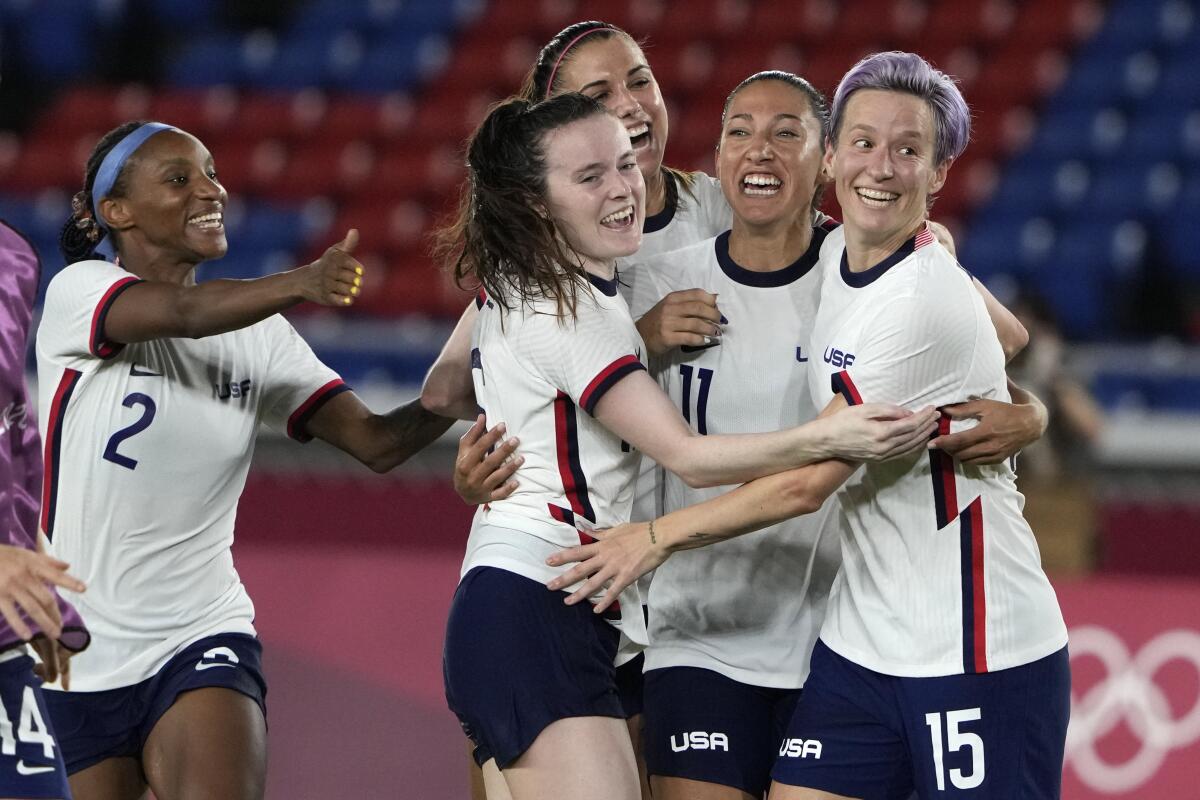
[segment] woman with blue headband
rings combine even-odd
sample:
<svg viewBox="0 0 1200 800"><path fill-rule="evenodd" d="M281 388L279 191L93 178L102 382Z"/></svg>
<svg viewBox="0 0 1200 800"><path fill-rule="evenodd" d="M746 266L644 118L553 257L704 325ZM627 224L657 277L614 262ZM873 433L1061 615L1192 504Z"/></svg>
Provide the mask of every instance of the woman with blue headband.
<svg viewBox="0 0 1200 800"><path fill-rule="evenodd" d="M238 497L243 489L260 421L303 441L320 437L382 473L438 437L451 423L412 402L384 415L373 414L331 369L322 364L279 312L306 301L334 307L351 306L361 290L363 268L354 258L355 230L311 264L258 279L196 282L197 265L226 255L224 216L227 198L207 148L184 131L157 123L129 123L104 136L92 155L60 244L69 264L50 282L37 343L40 423L47 446L42 521L54 555L68 559L89 588L87 595L70 595L92 630L92 646L73 661L72 692L46 692L75 798L110 800L142 796L147 784L160 800L207 797L254 800L264 794L266 752L265 687L250 601L234 569L230 552Z"/></svg>

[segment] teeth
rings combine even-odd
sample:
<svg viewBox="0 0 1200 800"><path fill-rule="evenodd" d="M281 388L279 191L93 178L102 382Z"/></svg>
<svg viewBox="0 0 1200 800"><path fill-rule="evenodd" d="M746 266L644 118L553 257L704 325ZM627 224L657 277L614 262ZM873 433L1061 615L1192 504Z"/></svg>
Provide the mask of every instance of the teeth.
<svg viewBox="0 0 1200 800"><path fill-rule="evenodd" d="M900 197L897 193L880 190L861 188L857 188L856 191L859 196L867 205L875 207L883 207Z"/></svg>
<svg viewBox="0 0 1200 800"><path fill-rule="evenodd" d="M627 129L628 134L631 138L635 138L644 134L648 133L649 129L648 124L642 123L635 127Z"/></svg>
<svg viewBox="0 0 1200 800"><path fill-rule="evenodd" d="M223 215L219 212L213 212L208 214L198 215L189 219L187 223L196 225L203 228L213 228L222 225Z"/></svg>
<svg viewBox="0 0 1200 800"><path fill-rule="evenodd" d="M611 224L620 223L625 221L632 217L634 210L631 205L619 211L615 212L601 219L601 224Z"/></svg>
<svg viewBox="0 0 1200 800"><path fill-rule="evenodd" d="M758 186L777 186L781 185L781 181L775 176L768 174L756 174L746 175L743 181L746 184Z"/></svg>

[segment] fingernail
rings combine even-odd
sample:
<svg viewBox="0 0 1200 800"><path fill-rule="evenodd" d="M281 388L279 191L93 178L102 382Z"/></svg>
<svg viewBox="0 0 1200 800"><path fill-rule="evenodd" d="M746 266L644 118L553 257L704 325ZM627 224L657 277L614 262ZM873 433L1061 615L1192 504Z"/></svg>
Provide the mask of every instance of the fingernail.
<svg viewBox="0 0 1200 800"><path fill-rule="evenodd" d="M363 273L363 269L360 265L355 267L356 273L357 275L361 276Z"/></svg>
<svg viewBox="0 0 1200 800"><path fill-rule="evenodd" d="M351 293L356 296L359 292L359 288L357 284L357 283L351 289Z"/></svg>
<svg viewBox="0 0 1200 800"><path fill-rule="evenodd" d="M351 303L351 298L349 297L344 297L343 300L343 305L347 305Z"/></svg>
<svg viewBox="0 0 1200 800"><path fill-rule="evenodd" d="M361 284L361 277L360 277L356 275L354 282L355 287L356 286L360 286Z"/></svg>
<svg viewBox="0 0 1200 800"><path fill-rule="evenodd" d="M525 460L524 456L518 456L516 460L517 465L522 465L525 461Z"/></svg>
<svg viewBox="0 0 1200 800"><path fill-rule="evenodd" d="M726 317L722 314L720 317L720 323L723 324L728 324L728 321Z"/></svg>

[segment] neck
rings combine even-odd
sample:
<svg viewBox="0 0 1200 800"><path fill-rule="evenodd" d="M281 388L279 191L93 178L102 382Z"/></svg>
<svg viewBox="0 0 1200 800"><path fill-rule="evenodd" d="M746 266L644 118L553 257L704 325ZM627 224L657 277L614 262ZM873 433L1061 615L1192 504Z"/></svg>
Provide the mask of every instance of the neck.
<svg viewBox="0 0 1200 800"><path fill-rule="evenodd" d="M146 280L184 285L195 285L196 262L186 261L162 252L148 253L137 247L124 246L118 252L119 265L128 272Z"/></svg>
<svg viewBox="0 0 1200 800"><path fill-rule="evenodd" d="M847 263L851 272L863 272L878 264L893 254L924 227L925 222L922 218L914 224L880 236L870 235L864 232L853 229L850 225L846 225L846 249Z"/></svg>
<svg viewBox="0 0 1200 800"><path fill-rule="evenodd" d="M650 216L660 213L665 209L667 199L665 171L660 167L650 176L643 176L646 188L645 197L646 208L645 215Z"/></svg>
<svg viewBox="0 0 1200 800"><path fill-rule="evenodd" d="M616 274L616 260L601 261L586 256L583 260L583 264L585 271L602 279L612 281Z"/></svg>
<svg viewBox="0 0 1200 800"><path fill-rule="evenodd" d="M735 217L729 239L729 256L741 267L749 271L766 272L784 268L796 262L808 249L812 241L811 210L807 208L790 220L779 224L757 226L749 224Z"/></svg>

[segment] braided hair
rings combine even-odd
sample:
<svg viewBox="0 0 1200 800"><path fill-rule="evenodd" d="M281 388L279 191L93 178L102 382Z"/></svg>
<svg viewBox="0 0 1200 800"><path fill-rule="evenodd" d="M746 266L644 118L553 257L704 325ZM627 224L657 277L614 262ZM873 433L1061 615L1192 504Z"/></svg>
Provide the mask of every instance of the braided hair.
<svg viewBox="0 0 1200 800"><path fill-rule="evenodd" d="M87 259L94 254L96 246L109 234L97 221L97 211L92 192L99 169L105 157L123 139L146 122L140 120L126 123L106 133L99 141L88 158L84 172L83 189L72 197L72 214L60 232L59 249L68 264ZM125 178L126 169L122 169L108 195L114 197L123 197L127 189Z"/></svg>

